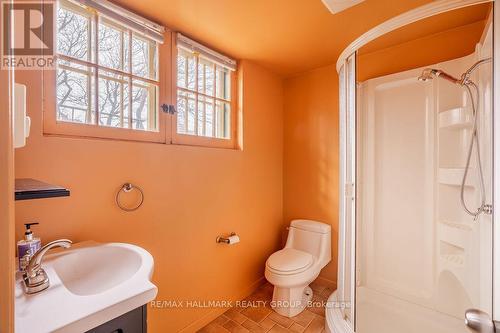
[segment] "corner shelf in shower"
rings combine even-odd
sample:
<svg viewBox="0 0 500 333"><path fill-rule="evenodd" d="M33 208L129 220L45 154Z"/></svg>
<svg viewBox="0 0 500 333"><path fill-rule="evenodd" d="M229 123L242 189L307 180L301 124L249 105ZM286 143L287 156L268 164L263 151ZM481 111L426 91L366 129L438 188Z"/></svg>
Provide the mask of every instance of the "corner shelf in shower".
<svg viewBox="0 0 500 333"><path fill-rule="evenodd" d="M461 186L462 182L463 175L465 170L464 168L439 168L438 180L440 184L452 186ZM474 187L474 184L471 182L470 177L468 177L465 186L468 187ZM474 170L470 168L469 170L469 174L474 174Z"/></svg>
<svg viewBox="0 0 500 333"><path fill-rule="evenodd" d="M464 286L468 285L468 276L466 266L466 258L465 254L441 254L439 257L438 276L443 272L449 272Z"/></svg>
<svg viewBox="0 0 500 333"><path fill-rule="evenodd" d="M464 231L472 231L472 227L469 224L465 223L456 222L448 221L439 221L439 223L447 227Z"/></svg>
<svg viewBox="0 0 500 333"><path fill-rule="evenodd" d="M464 247L458 246L444 240L439 240L439 251L441 258L447 263L452 263L456 265L460 265L464 263L465 259L465 251Z"/></svg>
<svg viewBox="0 0 500 333"><path fill-rule="evenodd" d="M457 129L470 128L472 125L472 118L467 108L463 107L460 107L447 110L439 113L439 127L443 129L443 128L450 129Z"/></svg>
<svg viewBox="0 0 500 333"><path fill-rule="evenodd" d="M465 262L465 255L461 254L442 254L441 257L442 260L446 263L452 266L459 267L463 267Z"/></svg>
<svg viewBox="0 0 500 333"><path fill-rule="evenodd" d="M466 248L468 245L470 240L472 228L468 225L464 223L451 222L447 221L440 221L438 227L438 236L440 241L445 242L451 245L455 246L459 248Z"/></svg>

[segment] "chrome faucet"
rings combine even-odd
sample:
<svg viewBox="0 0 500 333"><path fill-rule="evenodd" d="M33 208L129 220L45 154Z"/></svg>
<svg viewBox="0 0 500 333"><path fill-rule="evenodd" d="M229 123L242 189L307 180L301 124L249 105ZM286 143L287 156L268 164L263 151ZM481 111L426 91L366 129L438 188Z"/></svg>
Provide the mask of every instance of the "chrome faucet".
<svg viewBox="0 0 500 333"><path fill-rule="evenodd" d="M28 294L33 294L44 290L48 288L50 284L49 279L46 273L41 266L41 263L46 252L51 249L56 247L60 247L67 248L71 247L72 241L67 239L60 239L48 243L35 253L31 258L29 262L23 275L23 278L25 286L25 292Z"/></svg>

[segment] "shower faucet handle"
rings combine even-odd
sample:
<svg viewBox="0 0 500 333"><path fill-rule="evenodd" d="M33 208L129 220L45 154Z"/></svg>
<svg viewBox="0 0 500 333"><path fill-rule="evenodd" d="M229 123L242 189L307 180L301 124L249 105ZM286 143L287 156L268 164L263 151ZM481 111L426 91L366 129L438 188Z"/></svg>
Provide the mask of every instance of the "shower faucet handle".
<svg viewBox="0 0 500 333"><path fill-rule="evenodd" d="M491 320L490 316L486 313L480 310L476 309L470 309L465 312L465 325L469 328L471 332L492 333L500 333L500 322Z"/></svg>
<svg viewBox="0 0 500 333"><path fill-rule="evenodd" d="M492 215L493 213L493 206L490 204L485 204L482 209L483 212L488 215Z"/></svg>

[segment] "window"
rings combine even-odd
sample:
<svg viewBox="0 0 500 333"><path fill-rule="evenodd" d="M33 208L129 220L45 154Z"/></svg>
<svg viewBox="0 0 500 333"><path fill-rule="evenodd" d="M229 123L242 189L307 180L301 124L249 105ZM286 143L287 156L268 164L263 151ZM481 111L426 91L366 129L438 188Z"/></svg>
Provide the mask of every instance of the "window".
<svg viewBox="0 0 500 333"><path fill-rule="evenodd" d="M61 2L57 15L57 121L63 121L158 132L158 95L159 85L157 69L157 43L137 34L130 29L126 28L103 16L96 20L96 15L91 11L67 2Z"/></svg>
<svg viewBox="0 0 500 333"><path fill-rule="evenodd" d="M173 137L179 142L222 146L233 145L235 141L234 128L236 115L234 89L234 72L236 68L236 62L205 47L177 33L177 57L176 61L177 71L176 79L177 97L176 135Z"/></svg>
<svg viewBox="0 0 500 333"><path fill-rule="evenodd" d="M236 122L238 114L236 107L236 61L218 53L180 34L167 31L161 26L105 0L58 0L56 23L56 70L43 70L43 105L44 133L50 135L60 135L207 146L212 147L236 148Z"/></svg>
<svg viewBox="0 0 500 333"><path fill-rule="evenodd" d="M56 70L44 70L44 132L48 134L58 134L159 142L166 142L165 121L159 107L162 98L168 101L168 96L163 95L160 79L161 53L170 58L171 46L163 44L165 33L164 28L134 14L105 0L58 0L56 20Z"/></svg>

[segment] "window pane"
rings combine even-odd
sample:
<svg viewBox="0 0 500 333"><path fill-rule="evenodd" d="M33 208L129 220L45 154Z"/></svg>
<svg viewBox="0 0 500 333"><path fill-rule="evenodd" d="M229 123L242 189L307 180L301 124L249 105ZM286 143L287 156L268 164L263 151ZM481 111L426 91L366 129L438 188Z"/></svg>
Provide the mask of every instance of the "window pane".
<svg viewBox="0 0 500 333"><path fill-rule="evenodd" d="M205 75L206 79L205 88L205 94L212 96L214 95L214 88L215 76L214 65L212 64L208 64L210 65L205 66Z"/></svg>
<svg viewBox="0 0 500 333"><path fill-rule="evenodd" d="M217 66L216 77L217 92L216 97L228 100L231 100L231 93L230 95L231 90L230 81L231 83L230 76L230 72L226 69Z"/></svg>
<svg viewBox="0 0 500 333"><path fill-rule="evenodd" d="M180 133L186 133L187 131L187 93L182 91L179 91L177 99L177 132Z"/></svg>
<svg viewBox="0 0 500 333"><path fill-rule="evenodd" d="M99 65L115 69L124 69L124 60L122 44L123 44L124 40L123 32L117 28L107 24L99 23L98 40L98 48Z"/></svg>
<svg viewBox="0 0 500 333"><path fill-rule="evenodd" d="M209 99L207 103L205 105L205 136L209 137L213 137L215 136L214 115L214 101L213 99Z"/></svg>
<svg viewBox="0 0 500 333"><path fill-rule="evenodd" d="M187 83L187 88L191 90L195 90L196 82L197 78L196 77L196 58L192 55L191 55L187 58L188 62Z"/></svg>
<svg viewBox="0 0 500 333"><path fill-rule="evenodd" d="M186 88L187 86L187 59L183 54L179 53L177 57L177 86L180 87Z"/></svg>
<svg viewBox="0 0 500 333"><path fill-rule="evenodd" d="M204 136L205 130L204 132L205 126L205 108L206 104L203 96L199 96L198 98L197 115L197 135L202 136Z"/></svg>
<svg viewBox="0 0 500 333"><path fill-rule="evenodd" d="M230 138L230 104L226 102L216 101L216 116L215 123L216 121L216 126L215 130L217 138Z"/></svg>
<svg viewBox="0 0 500 333"><path fill-rule="evenodd" d="M215 82L214 74L215 76L214 69L214 64L206 59L200 58L198 66L198 92L208 95L213 96L214 92L214 80Z"/></svg>
<svg viewBox="0 0 500 333"><path fill-rule="evenodd" d="M197 115L197 112L195 103L194 94L190 94L188 95L187 106L187 134L195 134L195 123Z"/></svg>
<svg viewBox="0 0 500 333"><path fill-rule="evenodd" d="M177 114L177 129L178 133L195 135L195 121L196 117L195 102L195 97L194 93L187 92L183 91L178 91Z"/></svg>
<svg viewBox="0 0 500 333"><path fill-rule="evenodd" d="M199 136L203 136L212 137L214 128L213 127L213 111L214 99L202 96L198 96L198 125L197 132Z"/></svg>
<svg viewBox="0 0 500 333"><path fill-rule="evenodd" d="M132 74L143 77L153 79L157 79L156 56L156 43L152 41L133 35L132 40Z"/></svg>
<svg viewBox="0 0 500 333"><path fill-rule="evenodd" d="M130 33L131 32L127 31L123 33L124 42L123 47L124 48L123 53L124 60L123 69L125 72L129 73L131 72L130 65Z"/></svg>
<svg viewBox="0 0 500 333"><path fill-rule="evenodd" d="M205 65L201 62L199 62L198 65L198 79L197 86L198 92L203 93L205 92Z"/></svg>
<svg viewBox="0 0 500 333"><path fill-rule="evenodd" d="M90 16L86 16L63 7L59 7L57 15L57 47L58 53L76 58L82 60L91 61L91 48L90 27L91 25Z"/></svg>
<svg viewBox="0 0 500 333"><path fill-rule="evenodd" d="M132 129L142 130L157 131L158 129L157 123L158 115L157 104L156 99L158 87L155 85L142 81L134 80L132 90Z"/></svg>
<svg viewBox="0 0 500 333"><path fill-rule="evenodd" d="M90 124L95 123L95 111L93 107L93 73L91 68L66 62L63 63L59 62L57 68L57 86L56 90L57 106L57 120L62 121L82 123Z"/></svg>
<svg viewBox="0 0 500 333"><path fill-rule="evenodd" d="M124 92L125 86L128 82L128 79L114 73L101 71L99 75L98 86L99 93L98 97L99 117L99 124L104 126L117 127L128 127L128 124L124 120L124 114L126 111L124 108L124 99L125 95Z"/></svg>
<svg viewBox="0 0 500 333"><path fill-rule="evenodd" d="M127 81L123 86L123 127L126 128L130 128L132 127L130 121L130 115L132 111L130 107L130 99L129 97L131 96L130 91L130 86L127 79Z"/></svg>

